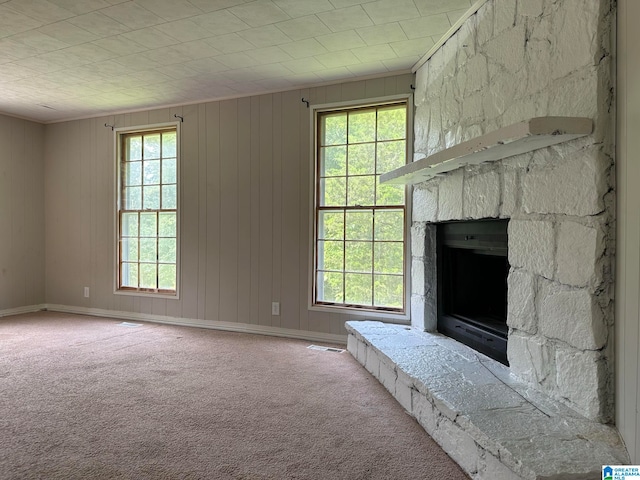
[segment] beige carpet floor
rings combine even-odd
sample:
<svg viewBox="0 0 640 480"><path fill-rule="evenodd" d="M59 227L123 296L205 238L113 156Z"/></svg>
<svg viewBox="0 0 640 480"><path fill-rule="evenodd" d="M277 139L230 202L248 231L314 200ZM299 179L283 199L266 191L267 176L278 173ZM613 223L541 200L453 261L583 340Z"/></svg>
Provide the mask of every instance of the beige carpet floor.
<svg viewBox="0 0 640 480"><path fill-rule="evenodd" d="M119 320L41 312L34 314L0 318L0 479L356 479L464 479L468 478L403 409L347 352L337 353L310 350L303 341L147 323L137 327L123 326Z"/></svg>

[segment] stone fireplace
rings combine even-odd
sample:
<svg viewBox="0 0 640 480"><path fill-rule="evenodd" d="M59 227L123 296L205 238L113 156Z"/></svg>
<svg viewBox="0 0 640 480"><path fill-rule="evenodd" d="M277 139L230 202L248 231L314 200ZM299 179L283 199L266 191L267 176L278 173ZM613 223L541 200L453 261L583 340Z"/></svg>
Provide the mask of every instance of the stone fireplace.
<svg viewBox="0 0 640 480"><path fill-rule="evenodd" d="M598 463L629 459L613 427L613 320L614 196L613 83L611 69L611 32L615 17L614 0L489 0L416 69L414 124L414 165L471 140L486 137L506 127L538 117L579 117L593 120L593 131L588 135L551 146L537 146L524 153L502 155L476 164L449 168L412 185L411 262L411 331L372 322L348 322L350 350L473 478L599 478ZM447 222L498 219L508 221L507 324L507 367L493 362L438 334L438 310L442 297L438 280L438 228ZM553 441L554 424L566 428ZM506 387L500 398L494 393Z"/></svg>
<svg viewBox="0 0 640 480"><path fill-rule="evenodd" d="M508 234L508 361L513 374L592 419L607 423L613 420L612 339L613 168L611 126L612 86L608 46L612 18L611 3L605 0L549 2L523 1L490 1L473 16L416 72L414 160L429 156L460 143L534 116L574 116L594 119L594 134L572 141L474 166L462 167L413 186L411 315L414 328L437 332L437 288L434 225L449 221L496 218L509 219Z"/></svg>

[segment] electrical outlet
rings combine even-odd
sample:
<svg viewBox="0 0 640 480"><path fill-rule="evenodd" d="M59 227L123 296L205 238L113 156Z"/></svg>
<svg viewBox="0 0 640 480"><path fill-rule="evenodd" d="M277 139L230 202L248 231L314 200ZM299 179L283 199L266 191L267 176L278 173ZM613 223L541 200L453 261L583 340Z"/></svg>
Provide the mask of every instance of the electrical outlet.
<svg viewBox="0 0 640 480"><path fill-rule="evenodd" d="M84 296L85 298L89 298L90 296L90 292L89 287L84 287Z"/></svg>
<svg viewBox="0 0 640 480"><path fill-rule="evenodd" d="M272 302L272 315L280 315L280 303L278 302Z"/></svg>

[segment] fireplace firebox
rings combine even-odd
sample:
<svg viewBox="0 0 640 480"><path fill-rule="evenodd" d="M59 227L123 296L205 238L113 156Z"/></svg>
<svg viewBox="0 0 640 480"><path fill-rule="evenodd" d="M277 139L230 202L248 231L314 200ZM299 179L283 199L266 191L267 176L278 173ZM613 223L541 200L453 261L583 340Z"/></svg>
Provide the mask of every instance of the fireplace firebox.
<svg viewBox="0 0 640 480"><path fill-rule="evenodd" d="M437 326L440 333L451 337L508 366L507 355L507 278L510 267L508 261L507 220L479 220L471 221L443 223L437 225L438 291L438 315Z"/></svg>

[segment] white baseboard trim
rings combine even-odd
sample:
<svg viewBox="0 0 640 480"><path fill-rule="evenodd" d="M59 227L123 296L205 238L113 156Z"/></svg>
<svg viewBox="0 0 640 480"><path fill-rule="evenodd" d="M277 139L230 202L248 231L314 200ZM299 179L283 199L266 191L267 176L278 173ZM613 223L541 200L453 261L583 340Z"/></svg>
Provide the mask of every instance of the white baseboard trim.
<svg viewBox="0 0 640 480"><path fill-rule="evenodd" d="M342 335L265 326L230 322L212 321L148 314L92 308L52 304L42 305L39 310L45 309L51 311L65 313L77 314L137 321L203 328L226 331L299 339L317 342L327 342L346 345L347 341L347 334Z"/></svg>
<svg viewBox="0 0 640 480"><path fill-rule="evenodd" d="M31 313L39 311L46 309L46 305L42 304L38 305L32 305L13 308L10 309L0 310L0 317L23 314L27 313Z"/></svg>

